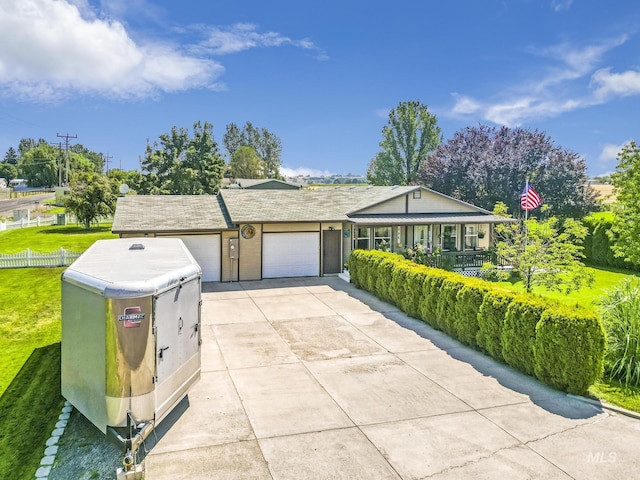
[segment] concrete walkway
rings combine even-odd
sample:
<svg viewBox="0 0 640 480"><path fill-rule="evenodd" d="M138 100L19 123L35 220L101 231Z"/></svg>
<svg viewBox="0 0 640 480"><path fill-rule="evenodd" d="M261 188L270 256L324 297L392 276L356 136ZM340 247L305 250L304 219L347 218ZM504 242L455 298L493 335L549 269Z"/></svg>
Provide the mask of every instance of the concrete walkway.
<svg viewBox="0 0 640 480"><path fill-rule="evenodd" d="M640 479L640 421L602 409L553 390L462 345L338 278L297 279L284 279L228 284L205 284L203 296L202 378L187 397L157 429L159 440L146 458L147 480L204 479L565 479Z"/></svg>

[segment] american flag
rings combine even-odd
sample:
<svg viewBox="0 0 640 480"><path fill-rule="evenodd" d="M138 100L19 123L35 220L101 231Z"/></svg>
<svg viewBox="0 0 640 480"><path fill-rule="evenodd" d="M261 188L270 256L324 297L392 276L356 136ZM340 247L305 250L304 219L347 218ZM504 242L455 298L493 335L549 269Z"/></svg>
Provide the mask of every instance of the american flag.
<svg viewBox="0 0 640 480"><path fill-rule="evenodd" d="M542 199L534 189L530 186L528 181L527 181L523 192L521 196L521 205L522 209L529 211L536 208L542 204Z"/></svg>

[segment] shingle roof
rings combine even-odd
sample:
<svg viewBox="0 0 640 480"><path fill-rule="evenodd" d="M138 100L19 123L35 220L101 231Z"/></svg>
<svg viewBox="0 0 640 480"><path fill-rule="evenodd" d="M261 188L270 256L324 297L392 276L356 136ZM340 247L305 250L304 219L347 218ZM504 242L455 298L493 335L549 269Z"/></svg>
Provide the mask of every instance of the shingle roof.
<svg viewBox="0 0 640 480"><path fill-rule="evenodd" d="M118 198L112 229L114 233L164 232L225 230L233 227L227 215L226 210L220 198L213 195L190 196L174 195L133 195Z"/></svg>
<svg viewBox="0 0 640 480"><path fill-rule="evenodd" d="M344 187L323 187L315 189L299 190L221 190L221 195L228 210L232 223L309 222L349 221L348 212L357 211L367 206L374 205L414 190L420 187L370 187L362 186Z"/></svg>

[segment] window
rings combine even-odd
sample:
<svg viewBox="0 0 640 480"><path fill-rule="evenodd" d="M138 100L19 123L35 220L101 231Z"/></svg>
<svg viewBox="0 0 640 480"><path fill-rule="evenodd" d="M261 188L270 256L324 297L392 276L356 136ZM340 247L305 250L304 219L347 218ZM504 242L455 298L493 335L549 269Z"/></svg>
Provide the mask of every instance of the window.
<svg viewBox="0 0 640 480"><path fill-rule="evenodd" d="M369 227L356 227L356 234L354 240L354 249L369 249L370 230Z"/></svg>
<svg viewBox="0 0 640 480"><path fill-rule="evenodd" d="M442 249L446 251L453 251L457 250L457 225L442 225Z"/></svg>
<svg viewBox="0 0 640 480"><path fill-rule="evenodd" d="M388 227L374 227L374 248L379 248L380 243L384 241L391 245L392 229L389 225Z"/></svg>
<svg viewBox="0 0 640 480"><path fill-rule="evenodd" d="M478 231L476 225L464 225L464 250L475 250L478 246Z"/></svg>
<svg viewBox="0 0 640 480"><path fill-rule="evenodd" d="M413 244L415 245L421 243L428 247L432 247L432 230L431 225L414 225L414 233Z"/></svg>
<svg viewBox="0 0 640 480"><path fill-rule="evenodd" d="M421 199L421 190L417 190L413 192L413 199Z"/></svg>

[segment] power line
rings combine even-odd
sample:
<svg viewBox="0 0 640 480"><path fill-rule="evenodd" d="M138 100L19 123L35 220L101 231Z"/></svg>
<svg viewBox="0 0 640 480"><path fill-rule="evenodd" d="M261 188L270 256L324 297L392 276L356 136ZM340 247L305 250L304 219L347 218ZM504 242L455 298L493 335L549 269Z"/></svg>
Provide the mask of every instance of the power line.
<svg viewBox="0 0 640 480"><path fill-rule="evenodd" d="M57 137L66 139L65 140L65 149L66 157L65 180L65 185L68 185L69 181L69 139L71 138L76 139L78 134L74 135L69 135L68 133L65 135L57 134Z"/></svg>
<svg viewBox="0 0 640 480"><path fill-rule="evenodd" d="M106 167L106 172L108 176L109 171L109 167L110 159L114 158L113 157L112 155L111 157L107 151L107 154L102 156L104 160Z"/></svg>

